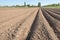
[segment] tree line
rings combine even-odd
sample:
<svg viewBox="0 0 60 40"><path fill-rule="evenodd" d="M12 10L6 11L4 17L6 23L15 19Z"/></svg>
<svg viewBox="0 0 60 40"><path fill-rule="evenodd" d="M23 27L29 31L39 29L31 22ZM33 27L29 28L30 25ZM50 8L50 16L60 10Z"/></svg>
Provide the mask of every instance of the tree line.
<svg viewBox="0 0 60 40"><path fill-rule="evenodd" d="M44 7L56 6L60 6L60 3L56 4L45 5Z"/></svg>
<svg viewBox="0 0 60 40"><path fill-rule="evenodd" d="M35 5L26 4L26 2L24 2L24 5L18 5L12 6L14 5L10 6L6 5L8 6L0 6L1 7L41 7L41 3L39 1L37 6Z"/></svg>
<svg viewBox="0 0 60 40"><path fill-rule="evenodd" d="M21 5L16 5L16 7L41 7L41 3L39 1L37 6L35 5L26 4L26 2L24 2L24 5L20 6Z"/></svg>

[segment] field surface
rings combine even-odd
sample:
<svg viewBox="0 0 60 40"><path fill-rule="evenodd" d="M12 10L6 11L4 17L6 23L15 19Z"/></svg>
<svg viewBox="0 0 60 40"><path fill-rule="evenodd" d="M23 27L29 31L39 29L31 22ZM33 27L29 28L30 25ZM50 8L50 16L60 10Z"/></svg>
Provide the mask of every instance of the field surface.
<svg viewBox="0 0 60 40"><path fill-rule="evenodd" d="M60 9L54 8L0 8L0 40L60 40Z"/></svg>

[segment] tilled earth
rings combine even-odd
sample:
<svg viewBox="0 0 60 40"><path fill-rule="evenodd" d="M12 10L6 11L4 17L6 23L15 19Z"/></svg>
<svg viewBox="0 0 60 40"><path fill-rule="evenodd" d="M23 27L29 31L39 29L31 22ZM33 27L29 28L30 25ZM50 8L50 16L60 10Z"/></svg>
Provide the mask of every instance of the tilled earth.
<svg viewBox="0 0 60 40"><path fill-rule="evenodd" d="M60 9L48 8L0 8L0 40L60 40Z"/></svg>

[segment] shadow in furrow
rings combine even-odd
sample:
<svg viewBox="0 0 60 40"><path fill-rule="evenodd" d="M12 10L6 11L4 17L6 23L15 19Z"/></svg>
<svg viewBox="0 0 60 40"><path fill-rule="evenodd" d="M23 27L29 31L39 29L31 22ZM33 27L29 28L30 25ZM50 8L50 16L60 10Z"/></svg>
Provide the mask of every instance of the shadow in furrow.
<svg viewBox="0 0 60 40"><path fill-rule="evenodd" d="M26 40L30 40L31 34L33 34L33 31L37 28L32 26L36 25L34 24L36 20L38 13L38 11L35 19L33 23L29 33Z"/></svg>
<svg viewBox="0 0 60 40"><path fill-rule="evenodd" d="M42 10L43 14L48 22L49 22L50 25L53 29L58 38L60 39L60 33L57 28L58 27L60 26L58 25L57 25L55 20L43 9Z"/></svg>
<svg viewBox="0 0 60 40"><path fill-rule="evenodd" d="M55 13L56 14L60 15L60 11L59 13L56 8L54 11L53 9L47 9L50 11Z"/></svg>
<svg viewBox="0 0 60 40"><path fill-rule="evenodd" d="M39 12L40 11L38 11L35 19L33 23L29 33L26 40L51 40L51 38L50 38L48 33L46 29L45 30L45 25L42 23L40 23L39 16L38 17Z"/></svg>
<svg viewBox="0 0 60 40"><path fill-rule="evenodd" d="M57 14L46 9L44 9L47 13L48 11L48 15L49 14L56 19L60 21L60 15Z"/></svg>

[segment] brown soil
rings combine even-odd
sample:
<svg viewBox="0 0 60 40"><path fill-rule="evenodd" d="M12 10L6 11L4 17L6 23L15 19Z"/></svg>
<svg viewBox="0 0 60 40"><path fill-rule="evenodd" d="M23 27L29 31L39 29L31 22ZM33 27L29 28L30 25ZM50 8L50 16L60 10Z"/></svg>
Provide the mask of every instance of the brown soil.
<svg viewBox="0 0 60 40"><path fill-rule="evenodd" d="M42 9L36 8L0 8L0 40L60 40L60 11L59 13L60 9L56 9L46 8L40 8ZM58 11L57 12L57 10L58 10Z"/></svg>

